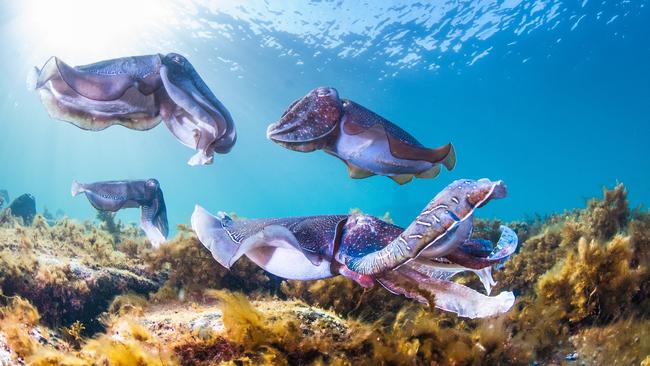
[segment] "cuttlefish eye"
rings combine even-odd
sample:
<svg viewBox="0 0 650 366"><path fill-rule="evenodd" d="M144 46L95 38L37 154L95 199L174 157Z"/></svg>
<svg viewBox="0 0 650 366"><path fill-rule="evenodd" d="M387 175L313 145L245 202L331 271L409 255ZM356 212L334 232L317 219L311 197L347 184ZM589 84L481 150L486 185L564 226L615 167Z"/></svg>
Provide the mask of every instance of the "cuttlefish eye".
<svg viewBox="0 0 650 366"><path fill-rule="evenodd" d="M157 190L159 186L159 182L155 179L150 179L145 182L145 187L149 190Z"/></svg>

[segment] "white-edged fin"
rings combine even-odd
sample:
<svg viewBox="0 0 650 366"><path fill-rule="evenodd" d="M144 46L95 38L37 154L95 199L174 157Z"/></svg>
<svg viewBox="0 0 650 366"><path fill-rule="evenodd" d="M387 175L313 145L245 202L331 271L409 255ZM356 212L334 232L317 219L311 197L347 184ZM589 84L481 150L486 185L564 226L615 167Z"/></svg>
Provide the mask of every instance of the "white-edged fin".
<svg viewBox="0 0 650 366"><path fill-rule="evenodd" d="M191 217L191 224L192 228L201 242L211 253L214 258L224 267L229 268L233 262L232 259L239 247L239 243L235 242L228 233L226 229L232 220L225 213L219 212L218 217L213 216L206 210L199 205L195 205L195 209Z"/></svg>
<svg viewBox="0 0 650 366"><path fill-rule="evenodd" d="M243 255L259 248L282 248L287 249L301 253L308 260L314 265L317 266L321 261L315 256L309 256L301 249L300 245L292 232L283 226L277 225L270 225L265 227L259 232L249 237L243 241L231 259L233 263Z"/></svg>
<svg viewBox="0 0 650 366"><path fill-rule="evenodd" d="M75 197L84 190L83 185L78 182L79 181L73 180L72 184L71 185L71 194L74 198Z"/></svg>

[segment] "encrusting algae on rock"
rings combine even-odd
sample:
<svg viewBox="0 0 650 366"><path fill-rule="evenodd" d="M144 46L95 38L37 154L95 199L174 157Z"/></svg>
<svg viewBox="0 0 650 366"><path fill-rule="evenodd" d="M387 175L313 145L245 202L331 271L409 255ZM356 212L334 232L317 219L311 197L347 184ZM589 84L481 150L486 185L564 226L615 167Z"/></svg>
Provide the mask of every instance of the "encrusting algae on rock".
<svg viewBox="0 0 650 366"><path fill-rule="evenodd" d="M51 227L38 215L27 228L4 214L0 220L0 286L3 292L0 319L0 364L67 365L219 365L406 365L563 364L574 358L579 365L616 365L649 363L650 270L650 213L628 208L626 188L620 185L605 191L603 200L591 200L586 208L531 221L508 223L522 239L520 250L493 273L497 282L495 289L513 288L519 295L513 310L497 317L475 320L462 319L392 294L377 286L366 290L344 277L313 281L282 281L243 259L230 272L219 266L190 230L180 226L178 235L154 251L137 232L124 225L117 236L91 223L80 224L63 218ZM499 236L500 220L476 220L476 236L492 239ZM459 276L457 280L478 290L481 284L470 276ZM97 282L108 291L97 291Z"/></svg>

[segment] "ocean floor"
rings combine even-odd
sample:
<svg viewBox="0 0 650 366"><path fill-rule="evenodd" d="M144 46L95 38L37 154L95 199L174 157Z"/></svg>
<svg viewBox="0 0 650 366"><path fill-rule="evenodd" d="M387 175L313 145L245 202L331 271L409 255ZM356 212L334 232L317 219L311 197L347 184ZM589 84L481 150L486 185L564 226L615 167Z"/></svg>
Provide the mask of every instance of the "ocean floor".
<svg viewBox="0 0 650 366"><path fill-rule="evenodd" d="M308 282L284 281L266 273L244 258L230 272L220 267L187 226L180 226L176 237L154 251L136 226L115 221L113 215L99 215L95 221L79 222L42 213L15 216L6 208L0 211L0 365L284 365L640 365L650 366L650 214L645 210L628 207L626 187L620 185L604 191L603 197L589 201L587 207L549 216L507 223L520 237L520 250L495 272L496 292L507 289L515 291L518 300L511 311L496 318L473 320L463 319L392 294L377 286L366 290L344 277ZM474 236L497 240L501 220L477 220ZM478 279L469 275L456 280L481 290Z"/></svg>

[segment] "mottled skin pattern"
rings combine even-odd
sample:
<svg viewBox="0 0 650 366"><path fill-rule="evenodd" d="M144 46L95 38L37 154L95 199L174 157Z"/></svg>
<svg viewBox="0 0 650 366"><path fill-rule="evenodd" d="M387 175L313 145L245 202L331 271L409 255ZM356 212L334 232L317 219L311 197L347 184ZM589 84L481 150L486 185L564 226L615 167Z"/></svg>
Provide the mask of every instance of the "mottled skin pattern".
<svg viewBox="0 0 650 366"><path fill-rule="evenodd" d="M171 53L166 55L151 55L130 57L108 60L88 65L72 67L55 57L50 58L41 69L34 68L28 80L28 88L37 90L43 104L51 117L69 122L82 129L98 131L117 124L136 130L149 130L164 120L171 133L182 143L198 152L188 163L194 165L213 163L213 153L228 153L235 143L236 134L231 115L210 90L190 63L181 55Z"/></svg>
<svg viewBox="0 0 650 366"><path fill-rule="evenodd" d="M411 135L396 125L353 101L339 98L337 90L329 87L320 87L313 90L304 97L294 102L283 115L279 121L270 125L267 131L268 138L286 148L297 151L308 152L320 149L341 159L349 167L349 173L352 178L363 178L374 175L388 176L400 184L408 182L415 176L422 178L433 178L439 173L441 164L451 171L455 164L455 154L451 143L435 149L426 148Z"/></svg>
<svg viewBox="0 0 650 366"><path fill-rule="evenodd" d="M350 269L361 274L370 275L382 272L389 268L394 268L418 256L422 250L427 249L430 257L443 257L452 252L459 243L454 241L443 240L446 234L455 230L466 220L471 218L475 209L483 205L493 198L500 198L505 197L506 191L505 185L500 181L493 182L486 179L476 181L470 180L458 180L449 185L432 200L412 223L394 240L383 249L361 257L349 259L346 264Z"/></svg>
<svg viewBox="0 0 650 366"><path fill-rule="evenodd" d="M302 251L307 255L318 257L320 260L332 258L334 252L335 242L337 241L341 231L339 224L348 218L343 215L325 215L321 216L314 216L268 219L249 219L238 221L233 221L232 224L224 228L235 243L240 244L248 238L269 226L281 226L289 230L295 237L300 246L298 249Z"/></svg>
<svg viewBox="0 0 650 366"><path fill-rule="evenodd" d="M108 181L85 184L73 181L71 192L73 196L84 193L92 206L101 211L115 212L124 208L141 208L141 227L153 245L157 246L165 241L169 232L165 202L159 182L155 179L142 180Z"/></svg>
<svg viewBox="0 0 650 366"><path fill-rule="evenodd" d="M494 182L484 179L478 181L462 180L453 183L433 199L411 225L405 229L365 214L312 216L276 219L258 219L234 221L222 212L215 218L198 205L192 217L192 226L200 241L210 250L217 261L228 268L243 254L268 271L283 278L307 280L342 275L349 277L367 288L377 282L392 292L426 302L427 297L418 292L419 284L423 286L421 290L430 292L445 299L435 306L469 317L487 316L508 310L515 300L511 293L503 293L495 297L486 296L463 286L449 283L452 276L463 271L473 271L479 276L488 293L494 284L490 266L506 259L517 248L517 238L512 230L502 226L502 237L496 245L486 240L470 239L473 211L492 198L502 198L505 194L505 187L501 181ZM489 305L480 309L481 304Z"/></svg>

